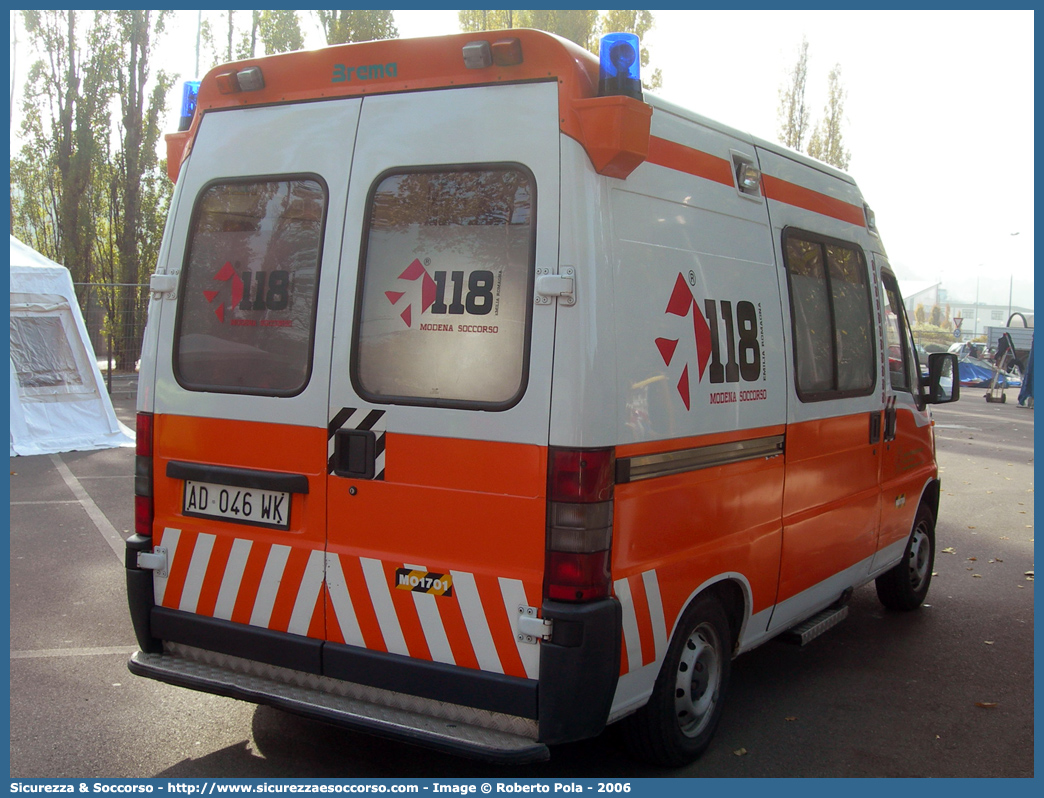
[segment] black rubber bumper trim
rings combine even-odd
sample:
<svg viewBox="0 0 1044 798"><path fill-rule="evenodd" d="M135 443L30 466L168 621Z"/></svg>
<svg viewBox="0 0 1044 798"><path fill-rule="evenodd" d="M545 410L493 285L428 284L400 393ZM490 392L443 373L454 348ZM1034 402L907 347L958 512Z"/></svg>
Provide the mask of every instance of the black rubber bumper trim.
<svg viewBox="0 0 1044 798"><path fill-rule="evenodd" d="M323 651L323 675L343 680L431 699L532 719L537 718L537 681L379 652L328 642Z"/></svg>
<svg viewBox="0 0 1044 798"><path fill-rule="evenodd" d="M154 607L151 614L151 632L154 637L229 655L313 674L321 674L322 641L315 639L193 614L161 607Z"/></svg>
<svg viewBox="0 0 1044 798"><path fill-rule="evenodd" d="M611 598L588 603L574 604L546 600L542 606L542 617L553 622L552 640L542 642L540 654L539 716L539 740L548 744L566 743L596 736L605 728L619 677L622 633L622 610L618 599Z"/></svg>
<svg viewBox="0 0 1044 798"><path fill-rule="evenodd" d="M161 639L281 667L431 699L531 719L537 719L538 681L508 676L344 645L154 606L151 613L151 635Z"/></svg>

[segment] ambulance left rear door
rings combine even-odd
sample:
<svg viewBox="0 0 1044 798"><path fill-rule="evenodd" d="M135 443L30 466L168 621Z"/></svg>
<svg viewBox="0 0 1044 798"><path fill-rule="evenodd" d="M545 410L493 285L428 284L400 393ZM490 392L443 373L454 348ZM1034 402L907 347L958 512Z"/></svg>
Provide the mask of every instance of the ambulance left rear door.
<svg viewBox="0 0 1044 798"><path fill-rule="evenodd" d="M347 183L360 106L358 99L207 112L182 172L165 269L178 277L178 291L161 302L153 406L154 549L163 554L163 566L156 570L151 633L156 638L317 673L324 634L324 562L326 542L326 423L333 310Z"/></svg>

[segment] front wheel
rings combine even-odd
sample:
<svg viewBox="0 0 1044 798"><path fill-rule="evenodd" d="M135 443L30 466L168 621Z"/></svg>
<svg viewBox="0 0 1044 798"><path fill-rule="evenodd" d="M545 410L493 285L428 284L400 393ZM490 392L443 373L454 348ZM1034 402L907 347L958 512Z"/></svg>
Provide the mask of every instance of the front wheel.
<svg viewBox="0 0 1044 798"><path fill-rule="evenodd" d="M645 760L665 766L678 767L692 762L707 748L720 718L731 668L732 636L728 619L720 603L713 596L701 596L695 600L682 617L648 702L642 709L624 721L624 727L631 749Z"/></svg>
<svg viewBox="0 0 1044 798"><path fill-rule="evenodd" d="M906 547L902 561L893 568L877 578L875 583L879 599L884 606L893 610L910 611L918 608L923 602L929 589L934 562L935 542L935 520L931 510L923 504L918 509L914 523L914 527Z"/></svg>

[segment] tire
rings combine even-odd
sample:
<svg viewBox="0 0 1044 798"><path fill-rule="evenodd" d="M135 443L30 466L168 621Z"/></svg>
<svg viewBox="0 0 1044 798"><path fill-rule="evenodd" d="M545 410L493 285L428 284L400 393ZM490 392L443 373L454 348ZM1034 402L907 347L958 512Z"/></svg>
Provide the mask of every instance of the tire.
<svg viewBox="0 0 1044 798"><path fill-rule="evenodd" d="M911 534L905 549L902 561L893 568L877 578L875 583L879 600L886 608L899 611L911 611L917 609L923 602L930 586L935 552L935 520L931 510L923 504L918 509Z"/></svg>
<svg viewBox="0 0 1044 798"><path fill-rule="evenodd" d="M669 648L649 701L641 710L623 721L625 738L632 752L645 761L671 767L678 767L693 762L708 747L720 718L730 674L733 641L730 624L722 606L713 596L704 595L697 598L684 614Z"/></svg>

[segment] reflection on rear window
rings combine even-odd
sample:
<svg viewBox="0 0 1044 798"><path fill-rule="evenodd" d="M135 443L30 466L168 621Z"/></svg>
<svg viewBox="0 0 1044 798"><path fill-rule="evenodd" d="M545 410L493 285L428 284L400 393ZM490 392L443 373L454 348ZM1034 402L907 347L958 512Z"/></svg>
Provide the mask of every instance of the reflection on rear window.
<svg viewBox="0 0 1044 798"><path fill-rule="evenodd" d="M518 401L525 389L533 261L535 186L531 173L520 166L502 166L390 174L380 179L371 196L368 228L365 239L353 375L359 393L371 401L504 409Z"/></svg>
<svg viewBox="0 0 1044 798"><path fill-rule="evenodd" d="M326 201L325 185L313 177L230 182L209 185L201 194L195 210L180 291L178 326L175 348L175 373L182 386L194 390L291 396L303 390L310 377L315 308Z"/></svg>

